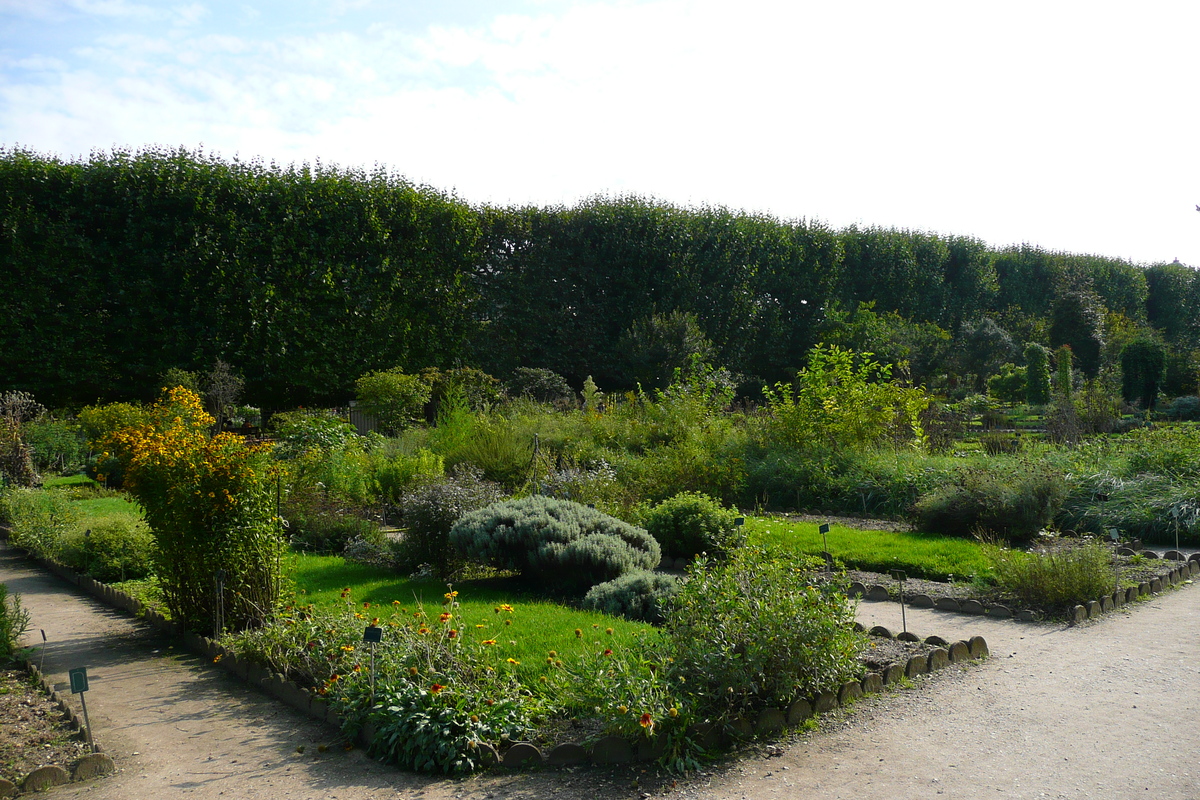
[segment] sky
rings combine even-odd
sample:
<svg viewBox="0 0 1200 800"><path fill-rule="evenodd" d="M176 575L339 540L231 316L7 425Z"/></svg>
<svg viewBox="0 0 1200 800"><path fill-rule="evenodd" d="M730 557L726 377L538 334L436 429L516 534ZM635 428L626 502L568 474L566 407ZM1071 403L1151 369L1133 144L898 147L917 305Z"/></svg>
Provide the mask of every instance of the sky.
<svg viewBox="0 0 1200 800"><path fill-rule="evenodd" d="M973 236L998 246L1027 243L1055 250L1119 257L1147 264L1176 259L1200 267L1200 111L1194 43L1200 28L1200 3L1187 2L831 0L275 0L267 1L0 0L0 144L73 160L115 148L182 147L232 158L387 169L475 204L565 206L590 197L636 194L688 207L711 205L843 227L854 224Z"/></svg>

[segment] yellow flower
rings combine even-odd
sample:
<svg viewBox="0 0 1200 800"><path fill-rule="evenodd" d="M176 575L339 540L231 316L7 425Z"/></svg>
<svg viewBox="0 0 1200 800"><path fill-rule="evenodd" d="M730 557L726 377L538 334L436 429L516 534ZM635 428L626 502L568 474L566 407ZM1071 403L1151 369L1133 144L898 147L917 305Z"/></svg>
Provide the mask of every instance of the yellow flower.
<svg viewBox="0 0 1200 800"><path fill-rule="evenodd" d="M507 660L507 663L515 665L517 665L521 662L513 658L509 657Z"/></svg>

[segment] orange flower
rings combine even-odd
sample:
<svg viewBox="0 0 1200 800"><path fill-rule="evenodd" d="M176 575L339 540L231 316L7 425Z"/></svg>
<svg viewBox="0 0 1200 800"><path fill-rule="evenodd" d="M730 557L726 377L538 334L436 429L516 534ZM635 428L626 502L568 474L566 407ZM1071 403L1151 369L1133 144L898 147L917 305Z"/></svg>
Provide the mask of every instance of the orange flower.
<svg viewBox="0 0 1200 800"><path fill-rule="evenodd" d="M457 630L451 629L448 634L449 638L453 639L457 637Z"/></svg>
<svg viewBox="0 0 1200 800"><path fill-rule="evenodd" d="M639 724L644 728L651 732L653 731L655 724L650 714L645 712L639 719Z"/></svg>
<svg viewBox="0 0 1200 800"><path fill-rule="evenodd" d="M438 694L446 688L444 685L436 683L431 685L430 690L433 694Z"/></svg>
<svg viewBox="0 0 1200 800"><path fill-rule="evenodd" d="M448 621L453 617L449 612L444 612L440 615L439 620L440 622L444 623Z"/></svg>
<svg viewBox="0 0 1200 800"><path fill-rule="evenodd" d="M495 645L497 640L493 639L488 639L481 642L484 645Z"/></svg>

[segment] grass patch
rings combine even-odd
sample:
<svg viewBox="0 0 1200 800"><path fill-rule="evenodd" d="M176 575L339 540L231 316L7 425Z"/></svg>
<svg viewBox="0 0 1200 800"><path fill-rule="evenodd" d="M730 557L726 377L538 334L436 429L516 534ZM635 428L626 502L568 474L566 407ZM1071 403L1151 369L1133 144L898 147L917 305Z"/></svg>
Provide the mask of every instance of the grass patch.
<svg viewBox="0 0 1200 800"><path fill-rule="evenodd" d="M658 634L652 626L569 607L537 597L521 586L516 578L488 578L456 582L452 588L459 592L456 616L466 625L496 639L503 656L521 662L516 672L525 680L536 680L545 671L547 654L552 650L562 654L576 653L581 645L575 629L582 630L584 643L604 642L613 649L632 644L635 637ZM388 617L397 607L414 614L420 606L432 617L441 612L446 583L434 580L417 580L403 577L387 569L346 562L341 556L294 554L287 572L295 584L296 602L328 607L351 603L364 616L364 626L373 616ZM495 611L503 605L512 605L512 613ZM342 598L343 589L351 588L349 598Z"/></svg>
<svg viewBox="0 0 1200 800"><path fill-rule="evenodd" d="M877 572L902 569L915 578L944 581L953 576L965 578L986 573L990 565L979 544L970 540L917 532L869 531L833 524L827 536L829 552L849 568ZM818 524L766 517L751 517L746 520L746 529L752 543L808 555L819 555L823 548Z"/></svg>
<svg viewBox="0 0 1200 800"><path fill-rule="evenodd" d="M85 474L80 473L75 475L65 476L57 476L45 478L43 482L44 489L77 486L86 486L99 487L99 484Z"/></svg>

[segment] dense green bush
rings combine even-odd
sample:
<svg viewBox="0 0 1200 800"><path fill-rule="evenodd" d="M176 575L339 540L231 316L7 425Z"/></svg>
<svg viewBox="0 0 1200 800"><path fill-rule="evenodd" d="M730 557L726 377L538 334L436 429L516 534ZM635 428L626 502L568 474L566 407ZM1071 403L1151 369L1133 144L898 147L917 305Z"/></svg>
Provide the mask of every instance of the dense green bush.
<svg viewBox="0 0 1200 800"><path fill-rule="evenodd" d="M1195 421L1200 420L1200 397L1193 395L1187 395L1174 398L1163 412L1169 419L1181 421Z"/></svg>
<svg viewBox="0 0 1200 800"><path fill-rule="evenodd" d="M815 559L772 553L754 547L740 549L727 563L694 563L682 588L668 607L664 629L669 657L669 679L679 693L687 697L698 719L731 716L767 707L787 708L794 699L833 689L859 673L857 657L865 642L865 635L854 632L855 602L847 598L844 577L822 582L816 578L823 565Z"/></svg>
<svg viewBox="0 0 1200 800"><path fill-rule="evenodd" d="M703 552L715 557L724 557L744 543L745 538L736 522L738 515L737 510L724 508L717 500L699 492L683 492L654 506L641 515L640 522L661 546L664 554L677 558L691 558Z"/></svg>
<svg viewBox="0 0 1200 800"><path fill-rule="evenodd" d="M661 624L664 619L664 611L671 599L680 589L680 582L672 575L642 570L636 570L624 574L612 580L593 586L583 598L583 607L614 616L620 616L630 620Z"/></svg>
<svg viewBox="0 0 1200 800"><path fill-rule="evenodd" d="M1193 427L1171 426L1135 430L1126 435L1124 449L1127 456L1127 476L1132 477L1143 474L1154 474L1181 480L1193 480L1200 477L1200 429Z"/></svg>
<svg viewBox="0 0 1200 800"><path fill-rule="evenodd" d="M79 425L71 421L54 419L48 416L26 423L23 427L22 435L31 452L35 469L40 473L49 472L64 474L79 472L86 464L88 448Z"/></svg>
<svg viewBox="0 0 1200 800"><path fill-rule="evenodd" d="M466 515L455 524L450 533L450 541L458 551L470 560L502 569L519 571L525 578L554 589L579 592L635 569L651 570L659 563L661 552L659 545L646 531L577 503L537 496L504 501Z"/></svg>
<svg viewBox="0 0 1200 800"><path fill-rule="evenodd" d="M65 534L60 543L59 560L77 571L87 574L99 581L109 583L144 578L152 572L155 546L153 536L148 526L140 520L110 519L93 524L87 531L75 529Z"/></svg>
<svg viewBox="0 0 1200 800"><path fill-rule="evenodd" d="M288 412L280 412L271 416L270 425L275 434L276 455L282 458L292 458L309 451L329 452L343 446L357 436L356 428L333 412L325 410L299 410Z"/></svg>
<svg viewBox="0 0 1200 800"><path fill-rule="evenodd" d="M981 530L1012 540L1029 540L1051 523L1066 497L1067 488L1064 476L1046 465L1030 461L1023 461L992 468L981 464L970 466L957 473L952 483L931 491L922 496L913 510L916 523L922 530L956 536L971 535Z"/></svg>
<svg viewBox="0 0 1200 800"><path fill-rule="evenodd" d="M10 488L0 492L0 517L9 523L11 529L10 542L45 558L56 558L62 538L78 527L78 515L67 497L60 492L18 488Z"/></svg>
<svg viewBox="0 0 1200 800"><path fill-rule="evenodd" d="M372 372L362 376L355 383L356 396L361 409L377 418L381 427L387 431L394 433L401 431L423 418L425 405L430 401L432 388L422 376L406 374L401 367L391 369Z"/></svg>
<svg viewBox="0 0 1200 800"><path fill-rule="evenodd" d="M460 466L444 479L432 481L419 486L404 495L400 500L399 507L404 534L396 553L399 568L414 572L426 564L434 576L444 579L452 577L463 567L462 558L450 543L450 533L456 522L467 513L479 510L500 500L504 493L498 485L484 479L479 470Z"/></svg>
<svg viewBox="0 0 1200 800"><path fill-rule="evenodd" d="M1109 548L1100 542L1088 540L1081 542L1051 543L1028 552L1016 550L993 544L985 545L984 552L990 564L989 578L1001 592L1032 606L1058 609L1086 603L1112 593L1117 588L1117 575Z"/></svg>
<svg viewBox="0 0 1200 800"><path fill-rule="evenodd" d="M506 389L510 397L526 397L540 403L547 403L562 408L574 407L575 395L566 379L550 369L518 367L506 385Z"/></svg>

